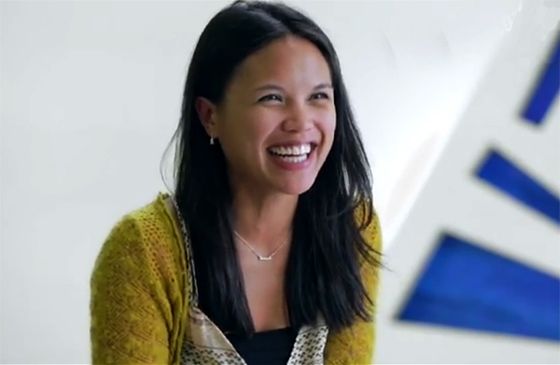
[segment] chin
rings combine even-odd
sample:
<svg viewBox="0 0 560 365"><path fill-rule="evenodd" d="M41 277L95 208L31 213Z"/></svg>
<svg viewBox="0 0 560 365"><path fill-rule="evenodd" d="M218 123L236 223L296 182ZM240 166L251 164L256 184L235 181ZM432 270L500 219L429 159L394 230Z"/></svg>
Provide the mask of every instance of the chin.
<svg viewBox="0 0 560 365"><path fill-rule="evenodd" d="M279 186L278 190L279 190L286 194L291 195L300 195L308 191L313 186L314 180L314 179L310 181L300 181L283 184L280 188Z"/></svg>

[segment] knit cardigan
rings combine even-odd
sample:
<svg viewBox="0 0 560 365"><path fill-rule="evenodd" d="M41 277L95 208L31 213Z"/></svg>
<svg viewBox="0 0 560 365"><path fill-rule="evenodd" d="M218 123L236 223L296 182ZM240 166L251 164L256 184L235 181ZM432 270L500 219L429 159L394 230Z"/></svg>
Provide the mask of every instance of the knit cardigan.
<svg viewBox="0 0 560 365"><path fill-rule="evenodd" d="M90 281L91 296L90 301L90 329L92 364L169 364L180 365L180 357L185 329L188 324L189 299L185 294L192 284L192 280L182 243L182 235L180 226L175 215L166 203L167 193L159 193L152 202L123 216L113 227L105 241L95 261ZM330 330L325 347L325 365L346 365L369 364L373 361L375 334L375 323L358 319L352 325L336 332ZM378 269L360 260L362 279L370 297L376 303L378 282ZM381 234L378 217L374 214L374 221L361 234L376 251L381 252Z"/></svg>

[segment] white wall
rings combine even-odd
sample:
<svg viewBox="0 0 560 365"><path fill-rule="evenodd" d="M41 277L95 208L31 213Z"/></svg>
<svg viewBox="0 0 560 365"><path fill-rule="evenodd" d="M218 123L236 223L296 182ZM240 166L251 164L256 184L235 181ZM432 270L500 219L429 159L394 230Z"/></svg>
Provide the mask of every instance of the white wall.
<svg viewBox="0 0 560 365"><path fill-rule="evenodd" d="M484 249L515 261L529 268L560 278L560 240L558 225L551 219L527 207L473 176L477 165L481 162L488 148L496 148L557 196L560 191L560 163L558 145L560 138L560 100L558 94L541 126L527 124L520 115L536 84L541 71L549 61L556 36L560 36L560 2L525 1L506 36L483 74L464 112L453 129L418 193L411 202L406 216L393 239L386 258L391 270L383 272L378 321L379 338L377 360L382 363L560 363L560 347L557 340L545 340L534 337L510 335L395 320L400 310L406 303L418 280L427 266L442 232L451 232L472 241ZM476 302L463 302L463 315L468 318L471 308L476 308ZM496 313L507 313L496 302ZM508 282L501 285L515 287L520 283ZM455 277L458 286L462 278ZM464 272L466 278L471 272Z"/></svg>
<svg viewBox="0 0 560 365"><path fill-rule="evenodd" d="M158 171L160 158L178 122L182 89L191 51L200 32L211 16L227 2L0 2L0 122L0 363L89 363L89 276L97 253L110 228L121 215L151 200L159 190L165 190ZM339 53L346 81L373 166L375 196L385 231L385 246L389 248L436 157L469 100L487 63L521 11L522 0L451 1L288 2L308 12L330 35Z"/></svg>

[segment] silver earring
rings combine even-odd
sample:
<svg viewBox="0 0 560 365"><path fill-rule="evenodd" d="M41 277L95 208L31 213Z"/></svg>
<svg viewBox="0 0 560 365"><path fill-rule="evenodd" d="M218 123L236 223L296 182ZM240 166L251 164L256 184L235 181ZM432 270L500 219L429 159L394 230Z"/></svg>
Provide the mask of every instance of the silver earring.
<svg viewBox="0 0 560 365"><path fill-rule="evenodd" d="M210 137L210 145L214 145L214 138L212 137Z"/></svg>

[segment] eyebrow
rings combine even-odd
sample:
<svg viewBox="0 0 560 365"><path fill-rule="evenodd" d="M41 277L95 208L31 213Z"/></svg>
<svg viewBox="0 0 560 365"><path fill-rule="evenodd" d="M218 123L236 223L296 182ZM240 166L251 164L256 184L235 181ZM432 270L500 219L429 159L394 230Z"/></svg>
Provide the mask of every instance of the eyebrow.
<svg viewBox="0 0 560 365"><path fill-rule="evenodd" d="M285 90L281 87L277 85L273 84L266 84L264 85L254 89L255 92L266 90L277 90L281 91ZM322 83L317 85L313 88L314 92L316 90L327 88L333 89L333 88L332 84L328 83Z"/></svg>

